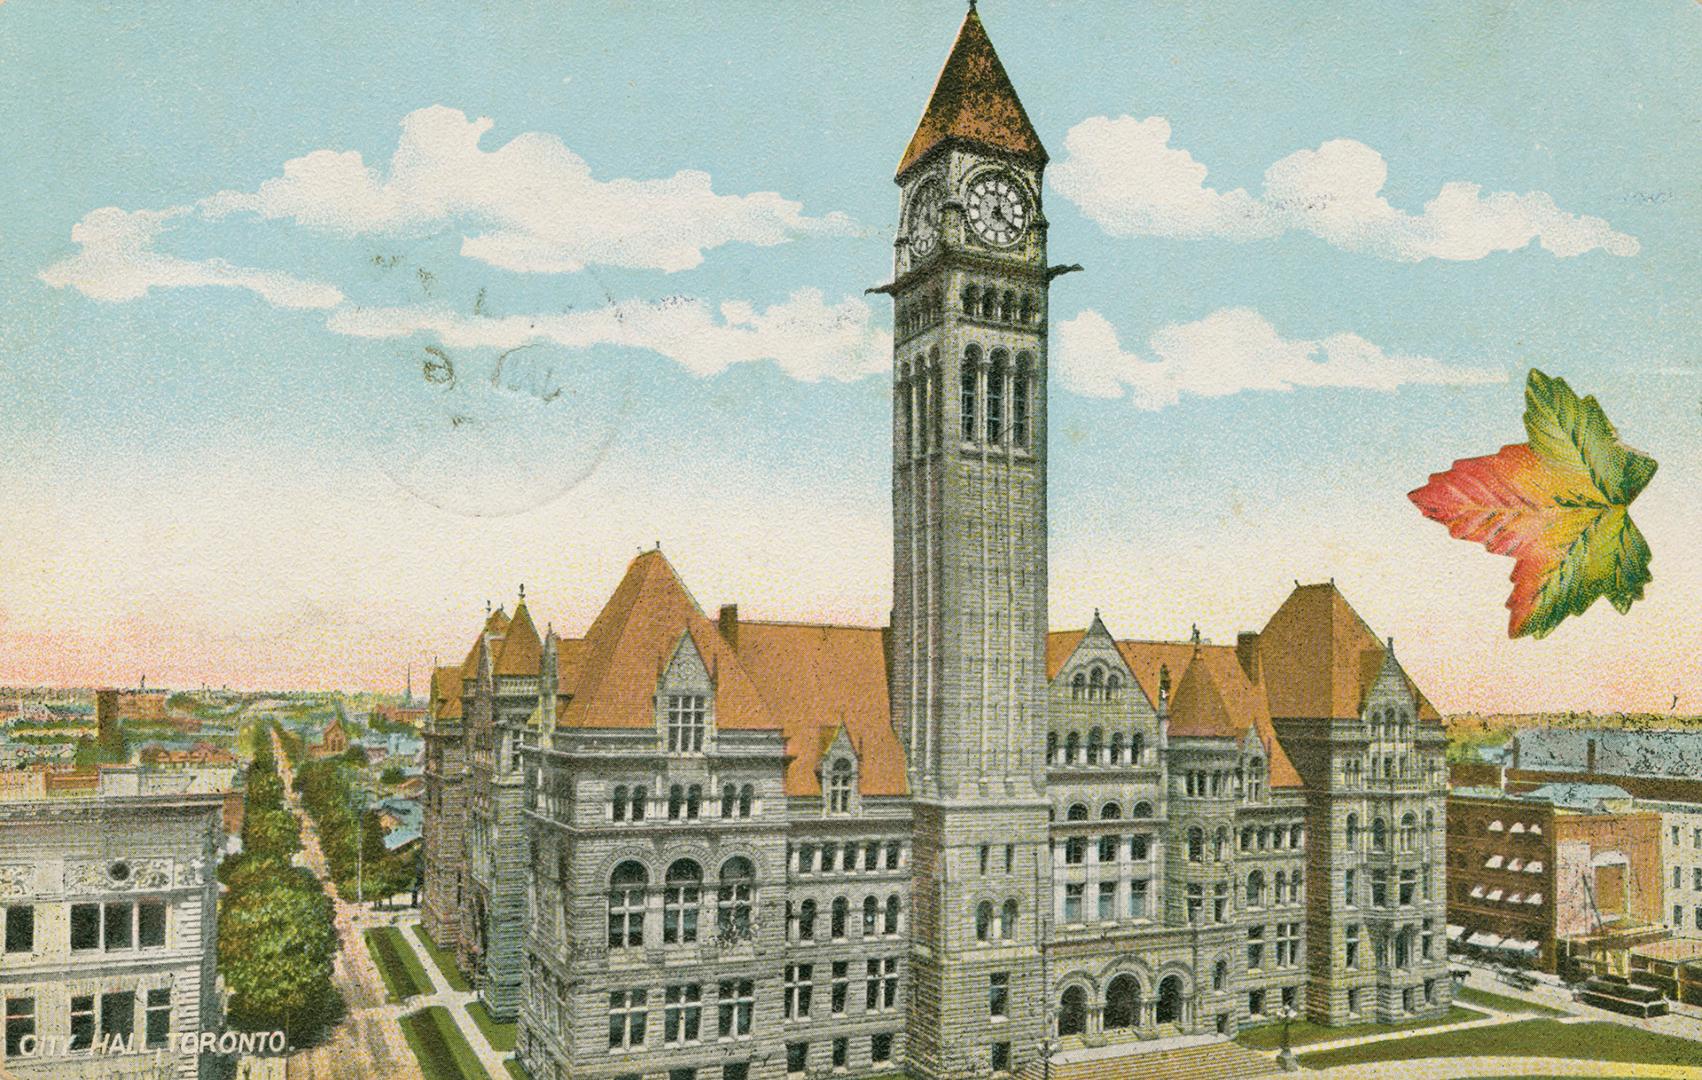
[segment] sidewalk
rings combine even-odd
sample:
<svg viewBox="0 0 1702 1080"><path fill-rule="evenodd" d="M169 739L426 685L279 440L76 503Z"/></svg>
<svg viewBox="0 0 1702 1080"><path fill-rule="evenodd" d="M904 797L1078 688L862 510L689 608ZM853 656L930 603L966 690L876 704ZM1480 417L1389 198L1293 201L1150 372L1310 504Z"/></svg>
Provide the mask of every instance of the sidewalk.
<svg viewBox="0 0 1702 1080"><path fill-rule="evenodd" d="M403 934L409 946L417 955L433 986L433 993L407 999L408 1011L439 1004L449 1011L464 1036L493 1080L504 1080L508 1074L503 1062L508 1055L494 1049L467 1010L467 1005L478 998L474 991L456 991L449 986L433 958L424 951L413 928L420 922L417 913L410 913L394 923Z"/></svg>
<svg viewBox="0 0 1702 1080"><path fill-rule="evenodd" d="M1538 1057L1445 1057L1393 1062L1364 1063L1306 1072L1306 1076L1324 1080L1388 1080L1396 1074L1403 1080L1453 1080L1470 1077L1646 1077L1664 1080L1702 1080L1702 1067Z"/></svg>

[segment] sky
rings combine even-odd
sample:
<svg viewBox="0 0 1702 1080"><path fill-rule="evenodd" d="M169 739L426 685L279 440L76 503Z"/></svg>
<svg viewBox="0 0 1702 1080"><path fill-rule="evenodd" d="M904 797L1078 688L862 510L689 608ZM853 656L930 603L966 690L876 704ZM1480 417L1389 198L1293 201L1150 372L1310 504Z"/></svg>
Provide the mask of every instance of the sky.
<svg viewBox="0 0 1702 1080"><path fill-rule="evenodd" d="M60 4L15 0L0 7L0 423L0 683L396 689L467 650L489 601L512 606L521 583L537 620L581 634L638 550L659 542L705 610L736 601L745 617L883 623L890 605L890 301L863 291L889 279L898 201L891 177L963 16L959 3L713 4L382 3L343 5ZM1682 0L1637 4L1052 3L984 0L980 15L1052 159L1043 196L1052 260L1087 268L1054 282L1051 313L1051 625L1082 627L1097 608L1118 637L1228 640L1263 625L1296 581L1333 579L1442 710L1702 710L1702 360L1702 140L1702 6ZM1524 440L1522 385L1534 366L1597 398L1624 440L1661 464L1630 512L1655 552L1646 597L1623 616L1602 602L1541 641L1506 637L1510 561L1449 537L1405 496L1454 461Z"/></svg>

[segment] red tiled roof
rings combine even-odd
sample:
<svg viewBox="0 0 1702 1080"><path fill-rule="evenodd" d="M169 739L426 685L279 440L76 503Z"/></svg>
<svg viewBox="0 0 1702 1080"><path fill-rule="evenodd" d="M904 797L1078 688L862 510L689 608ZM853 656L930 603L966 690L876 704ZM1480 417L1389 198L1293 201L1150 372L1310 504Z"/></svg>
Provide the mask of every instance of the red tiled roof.
<svg viewBox="0 0 1702 1080"><path fill-rule="evenodd" d="M683 634L689 635L716 682L715 713L717 726L728 729L779 728L730 647L721 637L714 624L705 617L659 550L636 556L616 590L585 635L576 691L560 720L567 727L624 728L648 727L654 723L653 699L659 675L670 660Z"/></svg>
<svg viewBox="0 0 1702 1080"><path fill-rule="evenodd" d="M1258 635L1258 653L1264 681L1268 687L1271 713L1281 718L1354 719L1362 715L1366 695L1380 672L1388 650L1332 583L1297 586ZM1408 678L1420 720L1440 720L1439 714Z"/></svg>
<svg viewBox="0 0 1702 1080"><path fill-rule="evenodd" d="M439 719L459 719L462 715L462 683L461 668L456 666L437 667L432 674L432 710Z"/></svg>
<svg viewBox="0 0 1702 1080"><path fill-rule="evenodd" d="M785 785L788 795L813 795L821 793L817 771L821 757L843 726L859 758L859 790L866 796L902 795L907 793L906 756L891 724L885 633L882 629L824 625L741 621L736 628L737 651L741 662L766 701L771 714L782 719L789 759Z"/></svg>
<svg viewBox="0 0 1702 1080"><path fill-rule="evenodd" d="M1178 688L1180 679L1195 655L1196 646L1189 642L1124 640L1116 642L1118 649L1144 693L1155 706L1159 700L1159 690L1164 670L1168 670L1170 691L1173 698ZM1224 648L1220 646L1201 645L1197 649L1204 651Z"/></svg>
<svg viewBox="0 0 1702 1080"><path fill-rule="evenodd" d="M541 642L524 600L518 603L515 613L504 632L501 646L493 665L493 674L500 676L527 676L535 678L539 672L541 657Z"/></svg>
<svg viewBox="0 0 1702 1080"><path fill-rule="evenodd" d="M1167 733L1179 737L1243 738L1251 728L1256 733L1268 753L1270 783L1273 788L1300 787L1302 782L1274 731L1265 687L1250 681L1233 648L1221 646L1200 646L1173 692Z"/></svg>
<svg viewBox="0 0 1702 1080"><path fill-rule="evenodd" d="M897 169L900 176L942 141L957 139L998 149L1045 164L1046 153L974 9L970 9L938 78L926 109Z"/></svg>
<svg viewBox="0 0 1702 1080"><path fill-rule="evenodd" d="M1086 630L1049 631L1047 638L1046 649L1047 681L1054 679L1085 637Z"/></svg>

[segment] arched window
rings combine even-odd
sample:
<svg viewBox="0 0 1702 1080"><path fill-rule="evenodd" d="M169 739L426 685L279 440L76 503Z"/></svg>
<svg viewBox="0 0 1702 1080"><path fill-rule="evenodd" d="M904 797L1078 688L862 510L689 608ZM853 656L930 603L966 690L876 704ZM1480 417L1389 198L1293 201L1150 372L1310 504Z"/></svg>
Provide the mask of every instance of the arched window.
<svg viewBox="0 0 1702 1080"><path fill-rule="evenodd" d="M1359 822L1356 813L1349 813L1346 819L1345 837L1347 847L1351 850L1356 850L1359 842Z"/></svg>
<svg viewBox="0 0 1702 1080"><path fill-rule="evenodd" d="M1143 762L1144 754L1144 735L1137 733L1131 736L1131 751L1130 758L1132 763L1137 765Z"/></svg>
<svg viewBox="0 0 1702 1080"><path fill-rule="evenodd" d="M626 821L627 813L628 788L624 785L619 785L614 788L611 803L611 816L614 821Z"/></svg>
<svg viewBox="0 0 1702 1080"><path fill-rule="evenodd" d="M1417 845L1417 821L1415 813L1407 812L1401 822L1399 843L1401 851L1414 851Z"/></svg>
<svg viewBox="0 0 1702 1080"><path fill-rule="evenodd" d="M1056 762L1059 744L1058 734L1054 731L1048 733L1046 747L1046 764L1052 764Z"/></svg>
<svg viewBox="0 0 1702 1080"><path fill-rule="evenodd" d="M1079 760L1080 744L1080 733L1071 731L1068 735L1065 744L1065 761L1069 764L1077 764Z"/></svg>
<svg viewBox="0 0 1702 1080"><path fill-rule="evenodd" d="M1214 965L1212 979L1212 990L1221 991L1227 987L1228 967L1226 960L1219 959Z"/></svg>
<svg viewBox="0 0 1702 1080"><path fill-rule="evenodd" d="M995 319L998 315L999 300L997 290L988 285L983 291L981 316L987 319Z"/></svg>
<svg viewBox="0 0 1702 1080"><path fill-rule="evenodd" d="M1030 427L1032 363L1028 353L1023 353L1018 356L1013 383L1012 402L1012 445L1021 448L1028 448L1030 444Z"/></svg>
<svg viewBox="0 0 1702 1080"><path fill-rule="evenodd" d="M1007 899L1001 909L999 932L1000 938L1004 940L1013 940L1016 936L1019 907L1016 899Z"/></svg>
<svg viewBox="0 0 1702 1080"><path fill-rule="evenodd" d="M966 347L961 372L960 389L961 436L964 441L974 441L977 431L977 404L978 384L981 355L979 347L972 344Z"/></svg>
<svg viewBox="0 0 1702 1080"><path fill-rule="evenodd" d="M738 941L750 938L754 883L754 870L749 860L742 857L734 857L723 864L719 873L720 883L717 901L717 925L720 936L725 940Z"/></svg>
<svg viewBox="0 0 1702 1080"><path fill-rule="evenodd" d="M807 899L801 904L798 926L798 935L800 940L809 941L814 939L818 906L814 899Z"/></svg>
<svg viewBox="0 0 1702 1080"><path fill-rule="evenodd" d="M1071 822L1088 820L1089 816L1087 806L1082 803L1078 802L1070 805L1067 811L1066 820Z"/></svg>
<svg viewBox="0 0 1702 1080"><path fill-rule="evenodd" d="M1090 671L1087 697L1091 702L1103 699L1103 688L1104 672L1101 668L1095 667Z"/></svg>
<svg viewBox="0 0 1702 1080"><path fill-rule="evenodd" d="M848 933L849 905L847 898L842 896L834 899L831 910L831 935L834 940L843 940Z"/></svg>
<svg viewBox="0 0 1702 1080"><path fill-rule="evenodd" d="M1084 672L1078 670L1074 675L1071 682L1071 694L1072 700L1080 700L1084 698L1086 690L1086 676Z"/></svg>
<svg viewBox="0 0 1702 1080"><path fill-rule="evenodd" d="M993 351L987 377L986 440L991 444L999 444L1004 437L1005 405L1006 354L1001 348Z"/></svg>
<svg viewBox="0 0 1702 1080"><path fill-rule="evenodd" d="M679 859L668 868L665 876L663 940L665 944L692 943L698 941L698 924L701 895L702 871L698 863L690 859Z"/></svg>
<svg viewBox="0 0 1702 1080"><path fill-rule="evenodd" d="M1187 859L1193 862L1202 862L1204 855L1204 832L1199 826L1193 826L1188 829L1186 835Z"/></svg>
<svg viewBox="0 0 1702 1080"><path fill-rule="evenodd" d="M849 759L839 758L832 766L829 785L829 812L837 814L845 814L851 811L853 768Z"/></svg>
<svg viewBox="0 0 1702 1080"><path fill-rule="evenodd" d="M1098 845L1098 857L1101 864L1113 864L1116 860L1117 837L1110 835L1104 835L1099 838Z"/></svg>
<svg viewBox="0 0 1702 1080"><path fill-rule="evenodd" d="M923 360L919 355L913 385L914 393L909 400L913 408L913 418L911 425L912 440L907 440L907 445L913 453L924 450L928 444L927 429L929 414L929 399L928 376L923 366Z"/></svg>
<svg viewBox="0 0 1702 1080"><path fill-rule="evenodd" d="M1301 900L1303 873L1301 869L1295 869L1289 881L1289 899L1291 903L1297 903Z"/></svg>
<svg viewBox="0 0 1702 1080"><path fill-rule="evenodd" d="M1101 728L1095 727L1090 730L1087 746L1087 759L1089 764L1096 765L1101 764L1102 753L1103 733Z"/></svg>
<svg viewBox="0 0 1702 1080"><path fill-rule="evenodd" d="M1151 804L1144 801L1135 803L1132 813L1132 817L1139 819L1144 818L1150 818L1153 814L1153 809Z"/></svg>
<svg viewBox="0 0 1702 1080"><path fill-rule="evenodd" d="M865 938L876 936L877 931L879 904L875 897L871 895L865 897L862 908L862 933Z"/></svg>
<svg viewBox="0 0 1702 1080"><path fill-rule="evenodd" d="M1388 842L1387 829L1384 819L1378 817L1373 819L1372 828L1372 847L1374 851L1386 851Z"/></svg>
<svg viewBox="0 0 1702 1080"><path fill-rule="evenodd" d="M1016 301L1015 294L1009 290L1003 294L1000 314L1003 321L1010 322L1016 319Z"/></svg>
<svg viewBox="0 0 1702 1080"><path fill-rule="evenodd" d="M885 913L884 930L886 934L891 935L897 934L899 930L900 908L900 899L897 893L888 895L885 905Z"/></svg>
<svg viewBox="0 0 1702 1080"><path fill-rule="evenodd" d="M645 899L648 876L643 864L629 860L617 865L611 876L609 894L608 940L610 948L642 946Z"/></svg>
<svg viewBox="0 0 1702 1080"><path fill-rule="evenodd" d="M700 785L694 784L687 789L686 810L686 816L688 820L694 820L700 817L702 797L702 790Z"/></svg>
<svg viewBox="0 0 1702 1080"><path fill-rule="evenodd" d="M734 784L729 783L723 785L721 799L721 817L730 818L734 816L737 810L737 790Z"/></svg>
<svg viewBox="0 0 1702 1080"><path fill-rule="evenodd" d="M964 285L962 292L962 306L964 314L970 316L978 316L980 309L980 292L974 285Z"/></svg>
<svg viewBox="0 0 1702 1080"><path fill-rule="evenodd" d="M983 900L979 903L976 910L976 941L985 942L991 940L994 908L992 902Z"/></svg>
<svg viewBox="0 0 1702 1080"><path fill-rule="evenodd" d="M1107 802L1102 806L1101 815L1101 820L1117 820L1121 818L1121 809L1119 805L1113 802Z"/></svg>
<svg viewBox="0 0 1702 1080"><path fill-rule="evenodd" d="M1274 876L1272 895L1273 903L1284 903L1287 899L1287 873L1279 869Z"/></svg>
<svg viewBox="0 0 1702 1080"><path fill-rule="evenodd" d="M682 785L674 784L669 788L667 815L670 820L676 820L680 818L684 805L684 790Z"/></svg>
<svg viewBox="0 0 1702 1080"><path fill-rule="evenodd" d="M647 805L648 799L646 787L642 786L632 787L629 797L629 808L628 817L633 822L645 820L647 812Z"/></svg>
<svg viewBox="0 0 1702 1080"><path fill-rule="evenodd" d="M1123 741L1123 734L1119 732L1114 732L1111 737L1109 752L1109 760L1111 764L1124 764L1126 759Z"/></svg>
<svg viewBox="0 0 1702 1080"><path fill-rule="evenodd" d="M1226 827L1219 827L1214 836L1214 859L1221 861L1226 857L1228 850L1228 832Z"/></svg>
<svg viewBox="0 0 1702 1080"><path fill-rule="evenodd" d="M1032 294L1025 292L1021 297L1019 312L1019 318L1022 323L1028 323L1032 321L1034 314L1034 303Z"/></svg>
<svg viewBox="0 0 1702 1080"><path fill-rule="evenodd" d="M754 785L746 784L741 787L739 798L739 817L750 817L753 811L754 797Z"/></svg>
<svg viewBox="0 0 1702 1080"><path fill-rule="evenodd" d="M1297 850L1304 846L1304 827L1298 823L1290 827L1290 847Z"/></svg>
<svg viewBox="0 0 1702 1080"><path fill-rule="evenodd" d="M1105 696L1107 700L1116 700L1120 699L1121 685L1120 675L1116 673L1111 673L1107 675L1105 687Z"/></svg>

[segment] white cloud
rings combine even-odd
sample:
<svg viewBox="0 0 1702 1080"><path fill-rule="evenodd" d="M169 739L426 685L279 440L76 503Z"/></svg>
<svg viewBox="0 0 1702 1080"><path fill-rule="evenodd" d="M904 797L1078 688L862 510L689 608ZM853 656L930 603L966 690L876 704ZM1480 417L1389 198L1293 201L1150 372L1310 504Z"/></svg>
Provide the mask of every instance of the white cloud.
<svg viewBox="0 0 1702 1080"><path fill-rule="evenodd" d="M736 242L768 247L810 233L846 234L853 229L850 220L838 212L817 218L804 214L801 204L770 191L741 195L715 194L708 173L685 169L663 179L594 179L588 164L553 134L529 131L488 152L478 145L493 123L438 105L407 114L387 171L368 166L357 151L318 150L285 163L282 175L263 182L255 192L223 191L200 202L200 210L212 219L239 212L292 221L307 228L353 235L463 228L462 255L516 272L574 273L591 264L672 271L699 266L706 250Z"/></svg>
<svg viewBox="0 0 1702 1080"><path fill-rule="evenodd" d="M1161 116L1140 120L1127 116L1093 117L1076 124L1066 136L1066 156L1050 170L1053 187L1111 235L1216 236L1245 240L1295 231L1308 232L1338 247L1403 261L1481 259L1492 253L1522 249L1534 241L1559 258L1599 249L1621 257L1636 254L1641 245L1600 218L1561 211L1546 192L1485 194L1479 184L1450 181L1415 215L1392 206L1381 194L1387 178L1387 164L1376 150L1352 139L1336 139L1286 156L1265 170L1263 191L1256 198L1240 187L1224 193L1206 184L1207 170L1185 150L1169 146L1171 127Z"/></svg>
<svg viewBox="0 0 1702 1080"><path fill-rule="evenodd" d="M105 301L126 301L140 298L154 288L217 286L246 289L281 308L331 308L342 302L343 294L332 286L283 273L236 266L219 259L187 260L155 251L152 243L171 221L189 213L189 207L132 211L108 207L89 212L72 230L71 238L80 250L41 271L38 278L54 288L72 287L92 298Z"/></svg>
<svg viewBox="0 0 1702 1080"><path fill-rule="evenodd" d="M1091 308L1059 325L1055 354L1064 387L1084 396L1118 398L1127 394L1138 408L1154 410L1177 403L1182 395L1221 397L1249 390L1288 391L1303 387L1339 387L1391 391L1408 384L1459 385L1505 382L1504 372L1451 366L1431 358L1389 354L1357 334L1339 333L1315 340L1283 339L1263 316L1247 308L1224 308L1196 322L1166 326L1152 335L1148 344L1151 360L1123 349L1113 325Z"/></svg>
<svg viewBox="0 0 1702 1080"><path fill-rule="evenodd" d="M509 349L535 341L579 349L608 345L645 349L667 357L700 377L715 374L734 364L771 360L792 377L807 381L829 380L848 381L884 371L890 365L891 333L872 326L870 305L856 296L830 306L816 289L800 289L784 301L760 311L746 302L723 302L718 312L699 299L673 298L656 302L632 301L605 308L559 314L484 317L422 307L345 308L331 315L327 325L335 332L358 337L391 338L427 334L447 347Z"/></svg>

